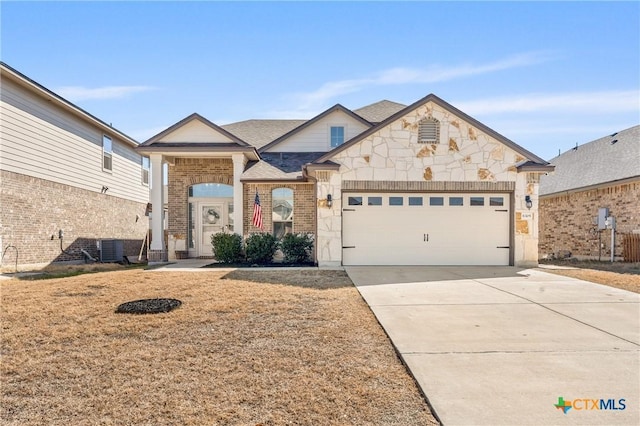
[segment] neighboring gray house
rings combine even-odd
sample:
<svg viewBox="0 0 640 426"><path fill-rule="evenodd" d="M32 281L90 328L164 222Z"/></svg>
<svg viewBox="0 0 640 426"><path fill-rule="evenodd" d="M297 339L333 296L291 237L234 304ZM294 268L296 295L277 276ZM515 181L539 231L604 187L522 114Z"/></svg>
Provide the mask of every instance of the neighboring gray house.
<svg viewBox="0 0 640 426"><path fill-rule="evenodd" d="M640 233L640 126L635 126L575 147L550 161L556 168L554 173L541 176L540 185L540 257L548 257L562 251L568 251L576 258L609 259L611 254L611 230L599 230L594 218L598 216L598 208L608 208L611 215L616 218L616 230L618 237L615 245L614 254L616 258L622 258L625 235Z"/></svg>
<svg viewBox="0 0 640 426"><path fill-rule="evenodd" d="M149 162L135 151L136 141L5 64L0 62L0 246L5 254L2 265L14 265L17 251L19 265L42 265L57 261L80 260L84 258L83 249L93 257L98 256L98 239L124 239L124 255L138 254L148 228L148 220L145 215L149 194Z"/></svg>

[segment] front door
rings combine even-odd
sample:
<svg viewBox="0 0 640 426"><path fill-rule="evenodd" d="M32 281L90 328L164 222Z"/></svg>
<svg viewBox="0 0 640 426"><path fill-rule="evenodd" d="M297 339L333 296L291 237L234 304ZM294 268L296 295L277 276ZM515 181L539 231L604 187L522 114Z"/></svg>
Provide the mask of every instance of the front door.
<svg viewBox="0 0 640 426"><path fill-rule="evenodd" d="M199 256L213 256L213 247L211 241L211 236L220 232L226 231L224 209L223 211L224 203L208 202L199 203L200 231Z"/></svg>

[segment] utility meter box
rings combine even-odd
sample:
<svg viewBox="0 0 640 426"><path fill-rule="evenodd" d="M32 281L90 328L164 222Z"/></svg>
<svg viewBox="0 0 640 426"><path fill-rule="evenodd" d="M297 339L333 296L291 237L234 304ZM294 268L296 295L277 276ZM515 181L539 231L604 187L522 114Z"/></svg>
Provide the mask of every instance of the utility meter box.
<svg viewBox="0 0 640 426"><path fill-rule="evenodd" d="M599 208L598 213L598 221L597 219L598 230L603 230L607 228L606 220L609 215L609 209L607 208Z"/></svg>
<svg viewBox="0 0 640 426"><path fill-rule="evenodd" d="M615 218L614 216L610 216L606 218L605 223L608 229L616 229L616 223Z"/></svg>

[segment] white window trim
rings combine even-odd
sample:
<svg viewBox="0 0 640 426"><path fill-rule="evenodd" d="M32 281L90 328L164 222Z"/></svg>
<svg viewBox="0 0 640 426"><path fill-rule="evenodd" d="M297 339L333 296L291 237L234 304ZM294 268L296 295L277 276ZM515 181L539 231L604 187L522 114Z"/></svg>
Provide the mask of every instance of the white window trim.
<svg viewBox="0 0 640 426"><path fill-rule="evenodd" d="M291 223L291 229L293 234L295 232L294 228L295 210L295 191L293 188L283 187L271 188L271 199L272 231L272 235L275 231L274 223ZM273 208L275 200L279 199L281 198L275 198L273 194L276 189L286 189L292 192L291 204L293 209L289 220L275 220L273 216Z"/></svg>
<svg viewBox="0 0 640 426"><path fill-rule="evenodd" d="M142 185L147 186L151 185L150 184L150 158L148 157L142 156L141 159L141 179ZM148 160L146 169L145 166L145 159L147 159Z"/></svg>
<svg viewBox="0 0 640 426"><path fill-rule="evenodd" d="M328 126L327 135L328 133L328 144L329 150L335 149L337 146L336 147L332 146L331 141L332 143L331 129L334 127L342 127L343 129L343 140L342 144L338 145L339 146L343 145L349 139L347 135L348 135L348 125L345 123L329 123Z"/></svg>
<svg viewBox="0 0 640 426"><path fill-rule="evenodd" d="M102 165L102 169L104 172L111 173L113 172L113 139L107 135L103 135L102 140L102 155L101 159ZM107 139L110 141L111 149L107 152L105 149L105 139ZM110 163L110 168L105 168L105 159L109 157Z"/></svg>

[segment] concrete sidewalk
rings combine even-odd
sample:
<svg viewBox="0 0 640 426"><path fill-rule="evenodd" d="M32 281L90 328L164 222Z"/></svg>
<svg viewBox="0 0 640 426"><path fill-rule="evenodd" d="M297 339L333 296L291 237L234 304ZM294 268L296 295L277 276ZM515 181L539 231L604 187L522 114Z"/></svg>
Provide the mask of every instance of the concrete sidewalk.
<svg viewBox="0 0 640 426"><path fill-rule="evenodd" d="M386 331L440 419L446 425L487 425L640 424L640 295L622 290L534 270L522 270L510 267L346 267L347 272ZM625 410L591 409L596 399L603 399L608 408L614 399L616 408L623 408L619 400L624 399ZM566 414L555 407L559 397L576 403Z"/></svg>

